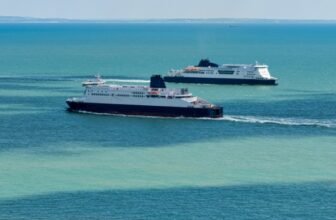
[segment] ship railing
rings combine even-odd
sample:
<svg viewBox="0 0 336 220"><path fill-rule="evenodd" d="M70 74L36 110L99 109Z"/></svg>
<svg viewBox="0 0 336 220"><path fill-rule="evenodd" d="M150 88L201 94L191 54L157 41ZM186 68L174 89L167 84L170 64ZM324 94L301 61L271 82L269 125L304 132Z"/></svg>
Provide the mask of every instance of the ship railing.
<svg viewBox="0 0 336 220"><path fill-rule="evenodd" d="M196 101L194 102L193 102L195 106L195 107L202 108L211 108L215 107L214 105L205 100L198 97Z"/></svg>
<svg viewBox="0 0 336 220"><path fill-rule="evenodd" d="M170 89L158 88L150 88L149 87L148 92L157 92L162 94L166 94L166 93L178 95L190 94L187 88L174 88Z"/></svg>
<svg viewBox="0 0 336 220"><path fill-rule="evenodd" d="M185 71L183 70L177 70L173 69L169 71L168 74L168 75L177 76L175 75L180 75Z"/></svg>

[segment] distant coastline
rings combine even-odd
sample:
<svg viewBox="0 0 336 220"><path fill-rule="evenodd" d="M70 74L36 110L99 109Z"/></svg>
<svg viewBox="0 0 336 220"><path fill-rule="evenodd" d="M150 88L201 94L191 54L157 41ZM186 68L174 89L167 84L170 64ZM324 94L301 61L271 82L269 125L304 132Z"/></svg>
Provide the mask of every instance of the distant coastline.
<svg viewBox="0 0 336 220"><path fill-rule="evenodd" d="M253 24L258 23L263 24L284 24L288 23L309 24L336 24L336 20L302 20L280 19L264 19L234 18L217 18L203 19L199 18L191 19L182 18L172 19L108 19L104 20L84 19L76 19L54 18L38 18L30 17L8 16L0 16L0 24L9 23L50 23L48 24L57 23L168 23L166 24L173 23L207 23L240 24L249 23Z"/></svg>

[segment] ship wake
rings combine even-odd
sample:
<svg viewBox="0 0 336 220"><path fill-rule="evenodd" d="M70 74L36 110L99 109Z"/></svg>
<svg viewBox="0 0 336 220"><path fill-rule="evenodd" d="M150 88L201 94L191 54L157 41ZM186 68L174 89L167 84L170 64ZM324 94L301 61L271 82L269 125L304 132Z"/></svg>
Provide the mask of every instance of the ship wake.
<svg viewBox="0 0 336 220"><path fill-rule="evenodd" d="M308 126L315 127L332 128L336 128L336 120L322 120L314 119L292 118L284 118L272 117L254 116L250 116L230 115L225 115L225 116L219 119L220 120L228 121L233 122L243 123L264 124L272 124L290 126Z"/></svg>
<svg viewBox="0 0 336 220"><path fill-rule="evenodd" d="M180 119L189 120L204 120L219 121L223 121L241 123L260 124L264 124L288 126L306 126L311 127L332 128L336 128L336 120L326 120L295 118L285 118L273 117L251 116L230 115L226 115L220 118L203 118L181 117L168 117L156 116L134 115L115 114L105 113L97 113L85 111L76 111L84 114L90 114L110 116L129 117L146 118L169 119L182 120Z"/></svg>

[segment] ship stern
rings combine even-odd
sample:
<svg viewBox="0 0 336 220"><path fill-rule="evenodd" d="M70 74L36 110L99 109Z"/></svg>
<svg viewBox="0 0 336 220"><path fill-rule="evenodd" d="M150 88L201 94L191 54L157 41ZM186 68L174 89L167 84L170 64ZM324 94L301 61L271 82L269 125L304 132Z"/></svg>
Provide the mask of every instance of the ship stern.
<svg viewBox="0 0 336 220"><path fill-rule="evenodd" d="M223 117L223 107L215 106L216 107L211 107L213 108L209 109L209 117L212 118L219 118Z"/></svg>

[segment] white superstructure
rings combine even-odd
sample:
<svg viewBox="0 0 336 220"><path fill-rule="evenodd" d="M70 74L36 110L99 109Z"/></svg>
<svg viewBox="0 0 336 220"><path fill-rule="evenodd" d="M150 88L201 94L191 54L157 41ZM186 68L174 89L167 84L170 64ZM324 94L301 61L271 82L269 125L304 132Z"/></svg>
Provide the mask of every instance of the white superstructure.
<svg viewBox="0 0 336 220"><path fill-rule="evenodd" d="M199 108L210 107L213 105L198 97L194 96L185 88L178 89L160 88L152 88L148 86L130 85L116 85L101 83L92 85L94 84L89 83L85 85L84 96L79 98L71 98L67 100L73 100L82 101L88 103L116 104L125 105L139 105L158 106L181 107L195 107Z"/></svg>
<svg viewBox="0 0 336 220"><path fill-rule="evenodd" d="M129 105L142 105L157 106L192 107L204 107L210 104L204 100L194 96L185 89L177 89L155 88L151 88L147 86L129 85L122 86L120 85L116 85L101 84L93 86L86 86L83 97L75 99L87 102L88 103L120 104Z"/></svg>
<svg viewBox="0 0 336 220"><path fill-rule="evenodd" d="M188 66L187 68L180 70L171 70L168 75L173 76L180 75L178 76L197 77L202 77L221 78L244 79L274 79L270 74L267 65L261 64L224 64L218 67L208 67Z"/></svg>
<svg viewBox="0 0 336 220"><path fill-rule="evenodd" d="M158 74L151 77L150 86L128 85L113 85L107 84L101 80L91 81L87 81L90 83L83 83L85 88L83 97L76 97L67 99L66 101L70 108L70 110L77 111L83 111L118 114L138 115L169 116L177 117L181 116L190 117L211 117L213 118L222 117L223 113L223 108L212 104L198 97L192 95L186 88L170 89L166 88L164 81ZM100 82L98 83L91 83L93 82Z"/></svg>
<svg viewBox="0 0 336 220"><path fill-rule="evenodd" d="M256 63L254 64L228 64L218 65L209 61L210 60L205 59L200 61L198 65L193 66L189 66L183 69L177 70L171 70L164 78L165 81L170 82L200 83L229 84L276 84L277 79L271 76L270 71L269 73L268 65Z"/></svg>

